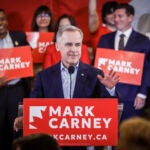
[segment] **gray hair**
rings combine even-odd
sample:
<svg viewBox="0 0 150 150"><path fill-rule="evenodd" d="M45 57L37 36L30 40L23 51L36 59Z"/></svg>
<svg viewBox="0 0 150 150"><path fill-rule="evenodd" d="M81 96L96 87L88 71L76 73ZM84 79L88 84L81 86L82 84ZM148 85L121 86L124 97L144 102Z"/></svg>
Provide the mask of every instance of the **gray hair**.
<svg viewBox="0 0 150 150"><path fill-rule="evenodd" d="M59 27L56 37L56 40L57 42L61 41L62 35L65 31L69 31L73 32L78 31L80 33L82 40L83 38L83 32L81 31L82 30L77 27L70 25L65 25L67 26L63 26Z"/></svg>

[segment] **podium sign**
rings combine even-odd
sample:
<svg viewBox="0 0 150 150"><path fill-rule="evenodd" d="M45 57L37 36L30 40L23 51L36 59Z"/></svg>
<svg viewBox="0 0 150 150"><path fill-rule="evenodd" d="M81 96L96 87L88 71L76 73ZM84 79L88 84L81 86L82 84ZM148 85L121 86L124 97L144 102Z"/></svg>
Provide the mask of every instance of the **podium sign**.
<svg viewBox="0 0 150 150"><path fill-rule="evenodd" d="M133 52L129 51L117 51L110 49L108 49L98 48L96 52L95 64L93 65L96 67L103 70L105 74L109 74L108 73L111 68L120 76L120 82L130 84L137 85L141 85L142 74L143 72L144 59L145 55L142 53Z"/></svg>
<svg viewBox="0 0 150 150"><path fill-rule="evenodd" d="M61 146L74 146L103 145L117 145L118 139L118 103L117 99L70 99L46 99L38 98L28 99L24 98L24 135L35 133L47 133L53 135L58 141Z"/></svg>
<svg viewBox="0 0 150 150"><path fill-rule="evenodd" d="M8 48L0 49L0 77L4 77L6 80L7 81L18 78L28 77L33 76L33 70L32 59L31 50L30 46L19 46L21 47Z"/></svg>

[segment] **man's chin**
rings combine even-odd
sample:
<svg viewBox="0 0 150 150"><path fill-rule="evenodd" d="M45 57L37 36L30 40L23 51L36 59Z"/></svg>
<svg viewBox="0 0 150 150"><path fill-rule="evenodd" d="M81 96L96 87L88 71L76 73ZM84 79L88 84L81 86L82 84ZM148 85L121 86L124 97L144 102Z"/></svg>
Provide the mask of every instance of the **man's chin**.
<svg viewBox="0 0 150 150"><path fill-rule="evenodd" d="M76 66L77 65L79 61L70 61L69 64L71 66Z"/></svg>

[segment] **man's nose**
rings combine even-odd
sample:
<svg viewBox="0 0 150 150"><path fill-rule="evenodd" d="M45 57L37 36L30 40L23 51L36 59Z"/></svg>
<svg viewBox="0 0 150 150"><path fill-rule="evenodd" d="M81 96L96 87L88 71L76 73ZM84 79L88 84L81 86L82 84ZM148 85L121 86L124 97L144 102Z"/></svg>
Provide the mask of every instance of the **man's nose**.
<svg viewBox="0 0 150 150"><path fill-rule="evenodd" d="M115 22L117 22L119 18L118 16L115 16L114 19Z"/></svg>
<svg viewBox="0 0 150 150"><path fill-rule="evenodd" d="M71 48L72 51L76 51L77 48L75 44L73 44Z"/></svg>

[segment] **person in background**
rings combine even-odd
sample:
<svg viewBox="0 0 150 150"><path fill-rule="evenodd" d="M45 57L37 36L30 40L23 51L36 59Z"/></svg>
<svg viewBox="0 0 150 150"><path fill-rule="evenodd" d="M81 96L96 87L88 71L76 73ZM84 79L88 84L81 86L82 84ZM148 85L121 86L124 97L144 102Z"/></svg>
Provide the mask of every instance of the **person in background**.
<svg viewBox="0 0 150 150"><path fill-rule="evenodd" d="M37 44L38 42L39 36L39 32L53 32L54 30L54 21L52 13L49 7L45 5L42 5L40 6L35 10L32 21L31 28L32 31L37 32L33 38L32 41L36 41L32 44L31 42L31 48L33 44L36 43L36 48L38 48ZM43 69L43 63L34 63L34 75L35 77L37 73ZM33 55L35 51L36 52L37 49L35 49L32 51ZM32 83L32 87L35 85L33 85L34 83L34 77Z"/></svg>
<svg viewBox="0 0 150 150"><path fill-rule="evenodd" d="M126 120L122 122L119 128L119 132L120 136L118 146L117 145L116 150L149 150L150 148L150 137L149 139L150 131L150 121L139 117L140 118L136 117L135 118L131 118Z"/></svg>
<svg viewBox="0 0 150 150"><path fill-rule="evenodd" d="M98 43L99 40L102 35L115 31L116 29L114 21L114 12L118 4L116 1L109 1L104 3L102 7L102 15L100 18L97 12L97 1L95 0L89 0L89 28L91 35L91 45L93 45L93 50L94 54L95 54Z"/></svg>
<svg viewBox="0 0 150 150"><path fill-rule="evenodd" d="M134 7L126 3L121 3L123 4L119 4L114 13L114 18L115 24L117 31L102 36L99 42L98 47L101 48L105 48L117 50L121 50L133 52L137 52L145 54L145 57L143 70L142 81L140 86L136 85L122 83L118 83L117 88L118 86L118 91L120 94L120 102L124 103L124 107L121 120L127 119L127 118L141 115L141 110L144 106L147 95L147 88L150 84L149 79L150 74L149 70L150 66L149 58L150 54L150 40L145 36L135 31L132 27L132 22L134 18ZM120 35L124 35L124 44L122 48L119 47Z"/></svg>
<svg viewBox="0 0 150 150"><path fill-rule="evenodd" d="M50 9L48 9L50 8L44 5L40 6L35 10L35 11L33 16L31 29L32 31L43 32L53 32L54 30L54 21L52 13Z"/></svg>
<svg viewBox="0 0 150 150"><path fill-rule="evenodd" d="M34 150L32 149L39 150L61 150L61 149L58 143L55 138L47 134L42 133L38 133L36 134L32 134L27 136L21 137L13 141L12 148L12 150Z"/></svg>
<svg viewBox="0 0 150 150"><path fill-rule="evenodd" d="M150 0L141 0L143 1L139 0L130 0L129 3L129 4L133 6L135 10L135 14L134 19L132 23L132 25L136 31L137 30L139 33L140 31L138 27L138 23L140 19L140 17L144 15L145 14L149 14L150 16L150 5L148 5L149 1ZM142 25L141 28L142 28L143 25L143 28L147 27L144 25L148 23L149 22L142 22L144 23L140 25ZM140 9L143 8L145 9Z"/></svg>
<svg viewBox="0 0 150 150"><path fill-rule="evenodd" d="M21 133L18 133L14 132L13 127L14 120L17 116L18 112L18 106L19 102L22 102L24 97L29 97L30 93L30 87L31 87L30 83L30 79L26 78L17 78L10 81L5 82L5 77L0 77L1 78L0 87L0 149L3 150L10 150L11 144L13 139L21 135ZM2 9L0 7L0 49L11 48L15 47L28 45L28 42L27 42L25 33L24 33L20 31L8 31L7 26L8 28L8 23L7 16L6 12Z"/></svg>
<svg viewBox="0 0 150 150"><path fill-rule="evenodd" d="M139 18L138 23L138 30L140 33L146 35L150 40L150 24L149 26L150 22L150 13L146 13L144 14Z"/></svg>
<svg viewBox="0 0 150 150"><path fill-rule="evenodd" d="M46 51L44 59L43 66L44 69L53 65L59 62L61 58L61 55L59 50L55 48L57 47L55 46L56 38L56 34L59 28L59 27L69 25L77 26L77 25L73 17L69 15L65 14L64 14L60 16L56 22L55 29L54 40L54 44L48 46ZM81 60L86 63L89 64L90 64L90 57L89 52L87 46L83 44L82 47Z"/></svg>

